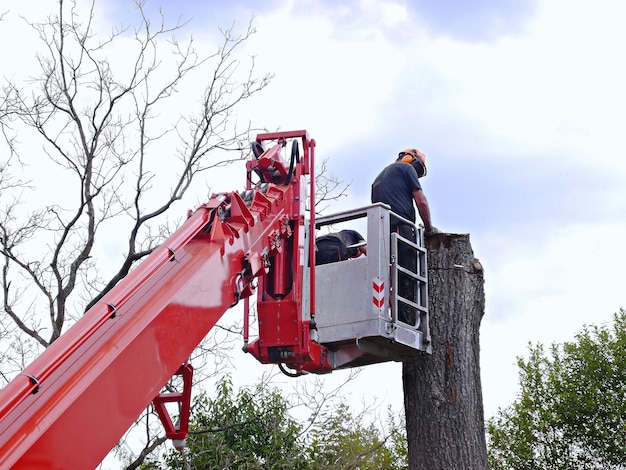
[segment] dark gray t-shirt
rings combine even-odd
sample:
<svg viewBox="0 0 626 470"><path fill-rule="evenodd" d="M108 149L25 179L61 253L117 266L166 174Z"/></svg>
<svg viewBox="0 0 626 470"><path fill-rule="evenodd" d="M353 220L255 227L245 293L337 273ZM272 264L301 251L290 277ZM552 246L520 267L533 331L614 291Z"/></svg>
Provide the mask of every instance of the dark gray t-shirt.
<svg viewBox="0 0 626 470"><path fill-rule="evenodd" d="M383 169L373 182L371 189L371 203L382 202L389 205L392 211L409 220L415 223L416 217L412 192L421 188L417 173L412 165L402 162L395 162Z"/></svg>

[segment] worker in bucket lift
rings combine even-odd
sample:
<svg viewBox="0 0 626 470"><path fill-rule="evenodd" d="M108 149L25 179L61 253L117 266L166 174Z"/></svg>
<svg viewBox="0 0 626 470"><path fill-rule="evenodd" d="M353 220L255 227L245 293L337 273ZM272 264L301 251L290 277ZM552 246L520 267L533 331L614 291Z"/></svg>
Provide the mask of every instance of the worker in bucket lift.
<svg viewBox="0 0 626 470"><path fill-rule="evenodd" d="M400 151L395 162L385 167L375 179L371 187L371 203L381 202L391 206L391 211L415 224L416 218L414 203L418 210L427 237L439 232L432 224L428 202L423 192L419 179L426 175L426 157L421 151L413 148ZM417 271L415 251L406 243L400 243L398 247L398 263L403 267L413 272ZM412 242L416 242L416 234L413 226L405 223L393 216L390 222L391 232L395 232ZM416 287L413 279L406 276L399 276L398 294L402 297L416 301ZM408 323L415 324L415 312L401 302L398 314L400 320Z"/></svg>
<svg viewBox="0 0 626 470"><path fill-rule="evenodd" d="M357 231L346 229L335 233L331 233L321 236L316 239L316 244L315 265L321 265L336 262L358 257L367 254L367 245L365 240Z"/></svg>

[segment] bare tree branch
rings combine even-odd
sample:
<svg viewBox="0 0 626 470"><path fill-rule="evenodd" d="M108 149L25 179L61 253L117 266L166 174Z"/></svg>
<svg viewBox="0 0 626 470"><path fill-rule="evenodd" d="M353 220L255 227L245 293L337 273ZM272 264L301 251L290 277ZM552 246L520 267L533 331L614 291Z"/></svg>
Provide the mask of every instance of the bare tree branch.
<svg viewBox="0 0 626 470"><path fill-rule="evenodd" d="M330 201L336 201L343 197L347 197L347 191L350 185L341 181L329 172L328 165L328 159L326 158L321 161L318 169L317 167L315 182L316 188L316 196L315 209L316 213L323 213L328 207Z"/></svg>
<svg viewBox="0 0 626 470"><path fill-rule="evenodd" d="M223 156L234 152L239 160L247 150L249 128L238 130L232 112L239 104L267 86L272 75L256 75L253 58L244 72L237 52L255 31L251 22L243 34L236 34L233 27L222 31L223 40L213 53L205 57L198 55L193 37L183 44L174 36L185 24L179 21L168 27L163 16L154 24L144 10L144 2L136 0L139 22L137 27L118 27L102 41L94 29L94 2L83 18L75 1L59 0L57 12L42 23L29 23L39 36L44 48L37 58L41 73L24 87L7 80L0 95L0 120L6 143L18 158L27 158L14 136L24 126L33 130L41 138L44 154L50 163L64 170L64 190L75 193L74 204L48 202L46 207L35 212L24 222L13 216L22 199L0 211L0 228L4 233L1 253L6 261L24 273L38 289L49 311L49 335L48 339L23 320L25 314L11 292L15 287L7 280L3 286L5 311L23 332L45 346L57 339L66 324L74 292L90 289L92 293L91 307L162 240L162 230L154 232L152 225L186 195L198 174L233 159ZM97 285L95 275L85 286L85 269L95 267L91 261L100 227L119 219L129 228L126 255L107 283ZM198 108L170 120L169 126L163 127L162 114L194 75L201 72L207 78ZM22 247L29 238L37 238L39 232L46 232L51 255L45 262L33 261ZM175 142L175 164L167 164L165 180L154 156L162 142ZM119 42L123 43L125 55L134 54L130 67L116 69L110 55ZM0 169L0 188L5 193L22 183L9 184L5 163ZM172 56L164 60L163 44L169 48Z"/></svg>

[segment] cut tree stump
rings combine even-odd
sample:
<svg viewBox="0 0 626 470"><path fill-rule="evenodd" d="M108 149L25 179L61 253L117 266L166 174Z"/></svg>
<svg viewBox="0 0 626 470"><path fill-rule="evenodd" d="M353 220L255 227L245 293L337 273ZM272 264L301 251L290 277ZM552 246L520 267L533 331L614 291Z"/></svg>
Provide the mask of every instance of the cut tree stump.
<svg viewBox="0 0 626 470"><path fill-rule="evenodd" d="M429 238L426 243L428 254L429 307L432 344L432 355L425 354L403 363L403 381L408 447L409 469L414 470L455 470L488 469L480 370L479 329L485 306L483 269L480 262L474 257L468 234L442 234Z"/></svg>

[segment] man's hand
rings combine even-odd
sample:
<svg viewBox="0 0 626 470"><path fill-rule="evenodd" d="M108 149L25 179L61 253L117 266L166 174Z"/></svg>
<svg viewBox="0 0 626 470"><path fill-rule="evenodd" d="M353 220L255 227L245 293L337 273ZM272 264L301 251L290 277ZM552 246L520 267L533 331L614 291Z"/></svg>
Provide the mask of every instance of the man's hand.
<svg viewBox="0 0 626 470"><path fill-rule="evenodd" d="M432 226L431 230L425 232L425 237L431 237L437 234L442 233L436 227Z"/></svg>

